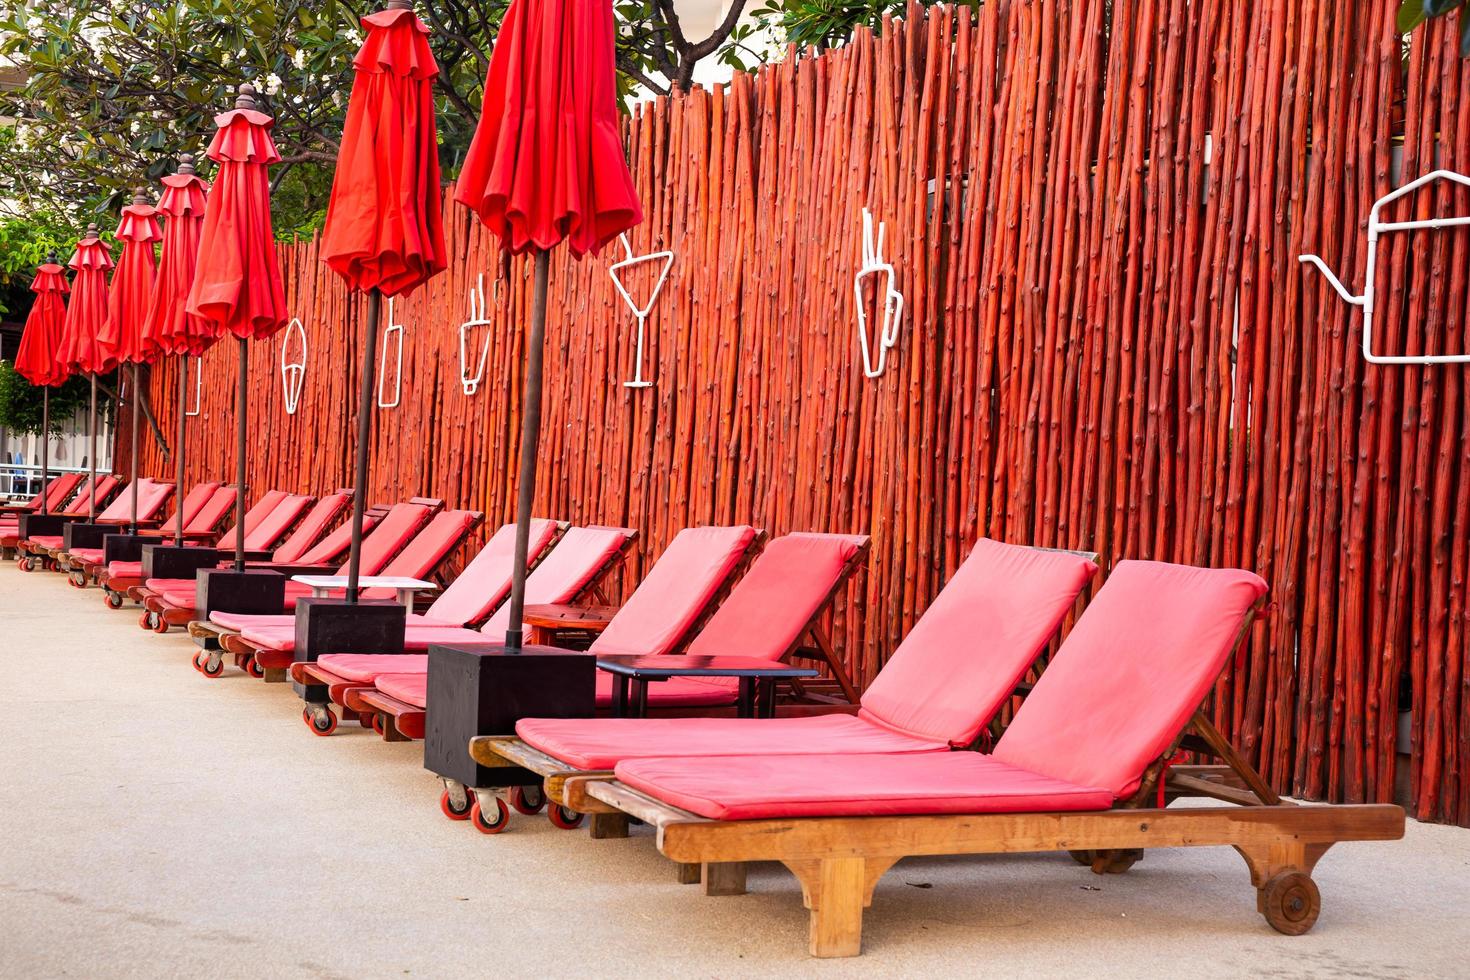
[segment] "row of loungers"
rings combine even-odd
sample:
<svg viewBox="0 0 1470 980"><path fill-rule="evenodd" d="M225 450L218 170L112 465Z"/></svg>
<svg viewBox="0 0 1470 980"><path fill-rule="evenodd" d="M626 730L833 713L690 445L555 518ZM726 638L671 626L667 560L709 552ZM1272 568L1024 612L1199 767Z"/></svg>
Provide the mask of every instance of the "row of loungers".
<svg viewBox="0 0 1470 980"><path fill-rule="evenodd" d="M590 648L592 654L789 657L801 647L827 663L852 704L768 718L731 718L732 682L688 676L657 684L646 705L658 717L522 718L511 735L471 739L468 754L482 766L528 773L540 783L489 790L444 780L443 812L492 835L507 828L510 807L529 814L546 805L553 824L570 829L591 814L594 838L626 837L633 821L651 826L657 848L711 896L744 893L747 862L780 861L799 879L810 918L809 949L814 956L849 956L860 952L862 916L883 873L905 856L1062 850L1097 873L1124 872L1151 847L1229 845L1245 857L1261 915L1280 933L1302 934L1316 922L1321 900L1311 874L1318 859L1337 841L1402 837L1404 811L1388 805L1300 806L1281 800L1208 720L1201 705L1265 604L1267 585L1251 572L1140 561L1118 562L1032 686L1025 683L1098 571L1091 555L980 541L859 698L819 625L824 613L866 559L868 539L861 535L789 534L764 543L760 530L742 526L680 531ZM257 677L295 680L304 692L327 690L328 702L308 702L302 716L316 734L332 734L339 710L389 738L422 737L430 705L427 650L432 644L501 641L505 633L514 528L505 526L425 610L408 615L403 654L330 653L312 661L296 659L294 617L216 614L189 627L206 652L194 658L202 673L218 677L226 653ZM576 527L539 519L532 525L527 603L604 602L604 584L637 537L630 528ZM364 548L364 565L386 574L432 573L478 524L477 515L413 501L384 509ZM192 583L149 582L132 592L182 606L193 602ZM612 704L611 678L599 674L598 714ZM325 561L268 566L289 574L329 567ZM1203 798L1217 805L1169 806L1182 798ZM1213 764L1183 764L1184 753L1213 758ZM1003 729L999 719L1018 696L1021 704Z"/></svg>

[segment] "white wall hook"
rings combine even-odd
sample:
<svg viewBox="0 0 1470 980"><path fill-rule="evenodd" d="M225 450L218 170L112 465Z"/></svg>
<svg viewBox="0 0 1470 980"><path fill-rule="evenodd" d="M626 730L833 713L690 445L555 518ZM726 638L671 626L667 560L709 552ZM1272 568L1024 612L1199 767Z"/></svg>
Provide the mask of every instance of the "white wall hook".
<svg viewBox="0 0 1470 980"><path fill-rule="evenodd" d="M491 327L491 322L486 318L487 308L483 290L483 272L478 277L477 286L468 296L469 308L468 319L459 326L459 344L462 388L465 395L472 396L476 393L484 377L490 341L490 329L484 329L478 358L472 368L470 361L468 337L475 327ZM494 288L498 291L498 276Z"/></svg>
<svg viewBox="0 0 1470 980"><path fill-rule="evenodd" d="M1381 221L1379 216L1383 207L1430 183L1447 180L1470 188L1470 178L1455 172L1441 169L1424 175L1378 199L1371 208L1367 230L1368 244L1365 271L1365 289L1361 295L1353 295L1317 254L1299 255L1299 261L1316 267L1345 302L1363 309L1362 349L1366 361L1377 364L1445 364L1470 363L1470 353L1430 355L1381 355L1373 353L1372 332L1375 298L1376 248L1381 234L1426 229L1440 229L1470 225L1470 215L1441 218L1388 222Z"/></svg>
<svg viewBox="0 0 1470 980"><path fill-rule="evenodd" d="M401 392L404 325L394 322L394 298L390 297L387 301L387 326L381 335L378 370L377 407L381 409L394 409L400 404ZM386 368L390 343L396 343L395 367L391 401L385 399Z"/></svg>
<svg viewBox="0 0 1470 980"><path fill-rule="evenodd" d="M883 222L877 222L876 236L871 212L864 207L861 266L855 274L853 284L860 352L865 376L872 379L881 376L886 367L887 352L896 345L904 311L904 296L895 288L896 276L893 266L883 260L883 245L886 228ZM879 277L879 287L882 291L883 321L876 340L878 351L876 365L873 360L869 335L867 309L863 287L865 280Z"/></svg>
<svg viewBox="0 0 1470 980"><path fill-rule="evenodd" d="M645 333L647 316L658 298L671 270L675 256L672 251L660 251L634 257L629 239L625 233L620 236L626 257L610 266L608 271L616 289L637 320L637 326L634 379L623 383L625 387L640 388L652 386L652 382L643 378L641 373L644 359ZM662 263L653 288L645 304L639 306L619 276L620 271L658 261Z"/></svg>
<svg viewBox="0 0 1470 980"><path fill-rule="evenodd" d="M306 334L299 318L293 318L287 326L283 334L280 357L280 367L282 379L284 404L287 415L295 415L304 386L308 351ZM293 337L297 339L298 355L288 359Z"/></svg>
<svg viewBox="0 0 1470 980"><path fill-rule="evenodd" d="M192 357L184 355L181 370L188 372L190 364L193 364L195 377L193 407L185 407L185 415L189 417L198 417L202 412L202 357Z"/></svg>

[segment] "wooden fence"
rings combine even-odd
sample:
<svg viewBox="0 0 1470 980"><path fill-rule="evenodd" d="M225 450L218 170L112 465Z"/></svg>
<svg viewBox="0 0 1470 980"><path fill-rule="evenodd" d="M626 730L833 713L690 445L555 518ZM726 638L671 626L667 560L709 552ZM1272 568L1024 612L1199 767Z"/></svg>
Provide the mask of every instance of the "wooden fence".
<svg viewBox="0 0 1470 980"><path fill-rule="evenodd" d="M869 531L875 540L867 575L852 586L836 630L857 677L869 679L979 535L1133 557L1254 568L1272 583L1275 608L1216 691L1215 718L1278 787L1315 799L1390 800L1404 778L1418 816L1470 824L1470 708L1465 584L1470 565L1470 411L1462 368L1369 367L1359 353L1361 319L1295 257L1320 251L1351 285L1363 282L1366 211L1400 168L1410 177L1440 166L1470 170L1470 63L1455 56L1452 21L1424 29L1406 55L1391 28L1397 2L1073 0L917 11L822 57L791 57L725 89L642 105L629 124L629 151L649 219L630 236L635 253L673 249L673 272L649 319L648 389L631 389L634 319L611 288L607 266L623 252L552 264L545 434L537 512L551 517L638 527L646 563L684 525L747 520L771 530ZM512 516L521 330L529 307L529 264L505 259L463 208L449 207L450 271L393 309L404 328L402 404L377 414L370 495L375 500L427 493L486 510L492 526ZM319 490L348 482L361 314L307 243L282 248L293 305L311 349L299 411L283 412L278 341L252 350L253 486ZM1380 248L1380 350L1467 350L1465 230L1387 239ZM881 222L907 310L886 374L869 381L859 368L853 290L864 206ZM206 355L204 416L190 429L190 476L231 474L233 344ZM462 393L458 327L482 273L489 326L487 370L478 394ZM1430 188L1399 214L1466 213L1466 194ZM169 429L174 367L154 370L152 396ZM1407 773L1396 752L1401 709L1409 712ZM172 472L150 445L146 470Z"/></svg>

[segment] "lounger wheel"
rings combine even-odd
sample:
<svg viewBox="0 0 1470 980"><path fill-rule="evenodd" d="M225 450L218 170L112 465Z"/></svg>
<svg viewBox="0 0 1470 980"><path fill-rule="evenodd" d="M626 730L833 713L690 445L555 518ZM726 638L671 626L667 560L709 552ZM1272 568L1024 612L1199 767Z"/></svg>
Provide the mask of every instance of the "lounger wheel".
<svg viewBox="0 0 1470 980"><path fill-rule="evenodd" d="M20 571L28 573L34 571L32 559L28 557L22 557L17 560L17 566Z"/></svg>
<svg viewBox="0 0 1470 980"><path fill-rule="evenodd" d="M146 631L151 631L153 627L152 619L153 613L145 611L139 616L139 624L140 628Z"/></svg>
<svg viewBox="0 0 1470 980"><path fill-rule="evenodd" d="M381 713L372 713L370 720L370 726L373 732L380 736L384 736L385 732L384 720Z"/></svg>
<svg viewBox="0 0 1470 980"><path fill-rule="evenodd" d="M475 801L472 793L467 790L465 803L461 808L456 806L447 788L442 792L440 802L441 810L448 819L458 821L469 820L475 807Z"/></svg>
<svg viewBox="0 0 1470 980"><path fill-rule="evenodd" d="M533 815L541 811L546 805L546 799L543 788L539 786L518 786L512 788L510 792L510 805L518 812L525 815Z"/></svg>
<svg viewBox="0 0 1470 980"><path fill-rule="evenodd" d="M223 672L224 666L222 661L212 656L204 659L200 662L198 668L201 674L212 679L220 677Z"/></svg>
<svg viewBox="0 0 1470 980"><path fill-rule="evenodd" d="M167 634L170 630L170 625L162 614L155 613L151 613L151 629L158 634Z"/></svg>
<svg viewBox="0 0 1470 980"><path fill-rule="evenodd" d="M84 572L78 571L72 571L68 573L68 582L73 588L83 589L87 588L87 580Z"/></svg>
<svg viewBox="0 0 1470 980"><path fill-rule="evenodd" d="M250 676L257 679L264 678L266 669L262 668L253 656L249 656L244 659L241 665L242 669Z"/></svg>
<svg viewBox="0 0 1470 980"><path fill-rule="evenodd" d="M336 730L338 723L337 715L328 708L323 708L313 711L310 706L303 710L303 720L315 735L322 736L329 736Z"/></svg>
<svg viewBox="0 0 1470 980"><path fill-rule="evenodd" d="M555 827L565 830L577 829L582 823L584 818L583 814L558 804L551 804L546 811L550 821Z"/></svg>
<svg viewBox="0 0 1470 980"><path fill-rule="evenodd" d="M504 800L494 797L495 808L494 817L487 817L478 798L471 806L469 813L469 819L472 825L480 832L489 835L498 834L508 827L509 817L509 810Z"/></svg>
<svg viewBox="0 0 1470 980"><path fill-rule="evenodd" d="M358 713L357 719L362 728L373 729L376 718L376 714L372 712L364 711Z"/></svg>
<svg viewBox="0 0 1470 980"><path fill-rule="evenodd" d="M1143 857L1143 848L1134 849L1088 850L1072 850L1067 853L1078 863L1088 867L1098 874L1121 874L1127 871Z"/></svg>
<svg viewBox="0 0 1470 980"><path fill-rule="evenodd" d="M205 655L202 651L194 654L191 661L193 666L196 671L202 671Z"/></svg>
<svg viewBox="0 0 1470 980"><path fill-rule="evenodd" d="M124 596L120 593L109 591L104 594L107 607L114 610L122 608L124 603Z"/></svg>
<svg viewBox="0 0 1470 980"><path fill-rule="evenodd" d="M1298 871L1287 871L1276 874L1259 890L1258 905L1260 912L1275 930L1286 935L1301 935L1310 930L1317 920L1320 910L1320 893L1315 883L1308 874Z"/></svg>

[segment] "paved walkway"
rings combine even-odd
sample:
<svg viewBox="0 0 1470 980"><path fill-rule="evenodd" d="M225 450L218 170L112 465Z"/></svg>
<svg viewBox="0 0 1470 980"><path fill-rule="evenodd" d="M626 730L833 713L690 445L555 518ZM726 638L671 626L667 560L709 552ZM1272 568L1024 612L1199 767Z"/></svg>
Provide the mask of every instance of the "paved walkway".
<svg viewBox="0 0 1470 980"><path fill-rule="evenodd" d="M23 575L6 562L0 578L0 977L381 977L474 975L745 976L867 975L1404 977L1465 976L1470 933L1470 831L1412 824L1403 843L1341 845L1320 862L1323 913L1314 933L1295 939L1274 934L1256 913L1243 862L1228 848L1151 853L1128 875L1096 878L1061 855L905 860L882 880L867 919L861 959L820 963L805 957L805 918L795 880L774 864L753 869L748 896L710 900L678 883L646 833L606 842L552 828L544 818L515 817L511 831L491 839L438 814L436 782L421 768L419 744L387 744L353 725L326 739L307 733L291 689L252 681L233 669L211 682L188 667L193 645L180 633L161 638L138 630L135 613L106 611L98 591L78 592L48 574Z"/></svg>

